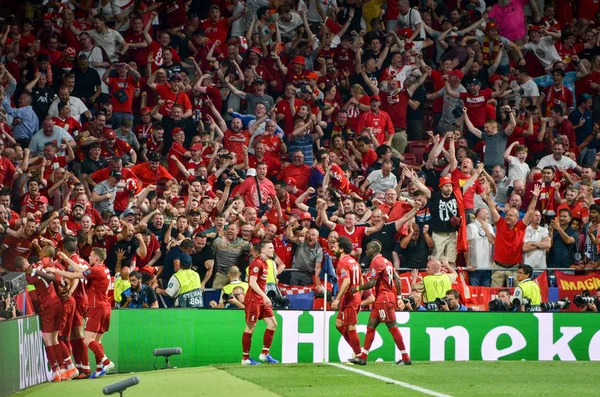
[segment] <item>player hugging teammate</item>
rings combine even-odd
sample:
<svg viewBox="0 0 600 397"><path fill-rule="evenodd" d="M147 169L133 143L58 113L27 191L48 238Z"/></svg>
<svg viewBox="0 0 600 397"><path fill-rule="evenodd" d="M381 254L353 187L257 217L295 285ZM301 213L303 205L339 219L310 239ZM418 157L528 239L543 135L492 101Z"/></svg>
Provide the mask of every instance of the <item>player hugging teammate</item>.
<svg viewBox="0 0 600 397"><path fill-rule="evenodd" d="M52 382L71 380L76 377L80 379L101 377L114 368L114 364L106 357L101 341L103 334L109 330L111 310L108 292L111 279L109 271L104 265L106 250L94 247L89 257L89 265L77 255L76 241L64 239L65 252L56 252L52 246L44 246L40 251L40 261L32 265L28 260L20 256L16 258L14 264L17 269L26 273L28 283L34 285L40 302L40 316L43 339L47 356L52 372ZM88 347L95 353L97 367L96 371L90 374L88 359ZM80 331L87 311L87 318L84 334ZM83 280L87 281L86 290L82 290ZM71 359L72 352L78 368L76 368ZM57 258L62 261L62 265L58 262Z"/></svg>

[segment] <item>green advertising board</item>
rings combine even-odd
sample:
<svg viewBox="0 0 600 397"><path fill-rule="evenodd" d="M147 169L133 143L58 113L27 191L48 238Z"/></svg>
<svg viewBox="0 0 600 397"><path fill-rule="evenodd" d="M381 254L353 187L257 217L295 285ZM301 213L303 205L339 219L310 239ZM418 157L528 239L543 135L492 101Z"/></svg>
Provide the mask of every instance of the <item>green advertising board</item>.
<svg viewBox="0 0 600 397"><path fill-rule="evenodd" d="M593 313L458 313L400 312L397 316L397 322L413 360L434 361L498 360L557 360L600 361L600 317ZM171 365L181 367L200 366L218 363L235 363L241 361L241 336L245 325L243 311L225 310L170 309L166 310L113 310L110 332L102 339L106 353L117 365L118 372L152 370L156 361L158 368L164 367L164 359L153 357L152 352L154 348L181 347L184 354L171 358ZM270 353L284 363L333 362L343 361L351 356L352 351L335 328L336 312L302 311L277 311L276 316L279 324ZM381 359L388 361L399 359L399 354L385 325L378 327L369 360ZM260 322L253 337L252 356L259 356L265 324ZM359 314L358 332L364 338L369 312Z"/></svg>
<svg viewBox="0 0 600 397"><path fill-rule="evenodd" d="M0 321L0 397L37 384L46 382L49 378L49 372L47 366L47 361L43 344L37 316L30 316L8 321Z"/></svg>

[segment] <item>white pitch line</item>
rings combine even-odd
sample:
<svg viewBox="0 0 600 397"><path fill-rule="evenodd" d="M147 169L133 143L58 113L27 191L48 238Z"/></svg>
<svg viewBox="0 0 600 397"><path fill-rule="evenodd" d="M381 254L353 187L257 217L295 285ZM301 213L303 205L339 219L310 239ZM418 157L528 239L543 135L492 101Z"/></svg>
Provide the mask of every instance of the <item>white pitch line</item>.
<svg viewBox="0 0 600 397"><path fill-rule="evenodd" d="M437 397L453 397L451 395L436 392L422 387L413 385L411 384L386 377L374 374L370 372L358 369L341 364L337 363L331 363L327 364L347 371L352 372L375 379L386 382L390 383L415 391L432 396Z"/></svg>

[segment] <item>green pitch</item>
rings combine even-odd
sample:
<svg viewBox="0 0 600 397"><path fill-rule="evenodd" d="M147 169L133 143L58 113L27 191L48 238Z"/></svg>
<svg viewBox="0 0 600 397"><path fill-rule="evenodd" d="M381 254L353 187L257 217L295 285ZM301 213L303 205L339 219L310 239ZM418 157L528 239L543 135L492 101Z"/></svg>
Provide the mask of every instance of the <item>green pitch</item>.
<svg viewBox="0 0 600 397"><path fill-rule="evenodd" d="M487 397L514 395L521 397L584 395L597 388L596 377L600 364L592 362L447 362L441 363L417 362L410 366L397 366L390 363L370 363L365 367L343 365L342 367L365 372L356 373L331 365L310 364L290 365L262 365L255 367L228 365L137 373L141 383L125 392L125 397L148 396L175 397L204 396L218 397L223 395L253 397L322 395L327 397L364 395L381 397L388 396L483 396ZM128 378L134 374L115 374L96 380L83 380L54 384L43 384L16 394L15 396L48 397L64 397L101 396L103 386ZM374 375L377 379L367 376Z"/></svg>

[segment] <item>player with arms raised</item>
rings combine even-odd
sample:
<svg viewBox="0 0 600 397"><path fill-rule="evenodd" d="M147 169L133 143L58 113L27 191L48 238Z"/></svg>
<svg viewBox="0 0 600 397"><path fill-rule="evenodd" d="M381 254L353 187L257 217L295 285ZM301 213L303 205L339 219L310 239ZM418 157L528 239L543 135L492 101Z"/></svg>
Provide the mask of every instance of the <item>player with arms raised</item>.
<svg viewBox="0 0 600 397"><path fill-rule="evenodd" d="M350 346L356 355L361 353L360 339L356 331L357 317L360 308L361 296L356 292L361 282L361 273L360 266L356 260L351 256L353 249L352 242L348 237L340 236L338 240L338 249L341 254L337 267L338 291L337 295L331 305L332 309L339 309L338 315L336 321L336 327Z"/></svg>
<svg viewBox="0 0 600 397"><path fill-rule="evenodd" d="M400 294L401 288L400 280L391 262L381 255L382 245L377 239L367 244L366 251L367 257L372 258L367 283L357 287L355 291L367 290L375 287L375 302L373 306L367 327L367 331L362 352L355 358L349 361L355 364L362 365L366 365L368 353L374 339L377 326L382 322L386 324L402 356L401 360L396 363L399 365L410 365L412 362L406 350L402 336L397 326L395 311L397 306L402 311L405 306Z"/></svg>
<svg viewBox="0 0 600 397"><path fill-rule="evenodd" d="M111 311L108 293L110 282L110 273L103 263L106 257L106 253L105 249L94 247L89 257L90 268L86 269L80 264L71 260L67 254L60 252L58 255L62 261L70 266L75 271L69 272L54 270L55 273L63 277L73 279L79 279L83 278L87 280L87 291L89 303L88 320L85 327L84 343L92 350L96 358L96 372L91 374L89 378L98 378L103 376L109 371L114 368L114 363L105 356L101 341L103 334L109 330Z"/></svg>
<svg viewBox="0 0 600 397"><path fill-rule="evenodd" d="M265 361L271 364L276 364L280 362L270 356L269 351L277 325L273 310L271 301L266 294L266 283L269 267L266 260L273 259L274 255L274 246L269 240L263 240L255 245L255 249L259 256L251 262L248 268L249 272L249 287L244 301L246 317L246 326L242 338L243 357L242 361L242 365L257 365L261 363L250 358L251 340L257 321L263 319L267 326L264 335L262 352L259 357L260 361Z"/></svg>

